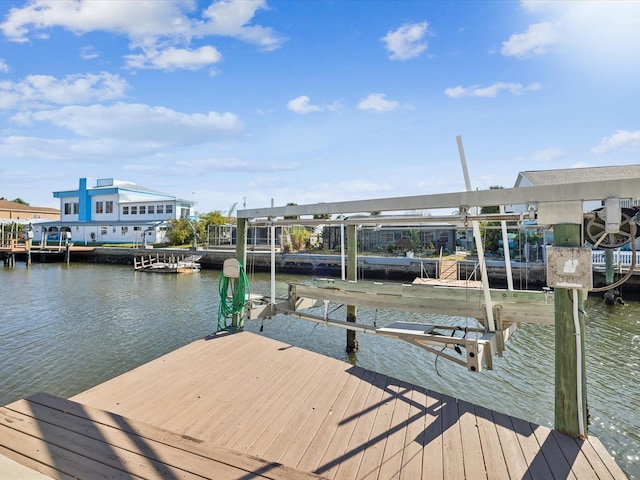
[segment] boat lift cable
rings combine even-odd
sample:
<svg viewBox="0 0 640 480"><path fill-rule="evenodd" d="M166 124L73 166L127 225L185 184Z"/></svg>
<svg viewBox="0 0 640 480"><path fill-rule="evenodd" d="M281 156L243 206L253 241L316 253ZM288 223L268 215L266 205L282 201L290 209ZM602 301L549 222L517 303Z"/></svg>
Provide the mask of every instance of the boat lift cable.
<svg viewBox="0 0 640 480"><path fill-rule="evenodd" d="M240 316L246 306L247 301L250 297L250 287L244 267L241 263L234 259L230 259L226 261L219 278L219 292L220 298L218 307L217 324L217 330L234 330L242 327L242 319L239 320L237 325L233 325L232 320L234 316Z"/></svg>

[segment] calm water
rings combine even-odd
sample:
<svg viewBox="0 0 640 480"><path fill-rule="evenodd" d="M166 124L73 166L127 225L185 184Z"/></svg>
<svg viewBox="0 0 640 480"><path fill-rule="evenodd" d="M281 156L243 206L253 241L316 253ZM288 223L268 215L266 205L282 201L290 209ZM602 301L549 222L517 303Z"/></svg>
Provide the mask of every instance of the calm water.
<svg viewBox="0 0 640 480"><path fill-rule="evenodd" d="M218 300L218 272L207 271L185 276L135 274L130 267L77 264L35 264L29 268L20 262L15 268L0 267L1 296L0 313L0 406L38 391L69 397L214 331ZM554 403L553 327L525 325L510 342L506 354L497 360L493 371L474 374L401 341L359 333L360 352L349 358L344 352L345 334L343 330L283 316L266 322L261 333L259 323L249 322L248 330L360 365L407 381L541 424L552 426ZM599 437L630 478L640 480L640 302L628 302L627 306L606 307L598 297L588 299L587 361L588 397L591 420L590 432ZM398 319L398 315L358 308L359 321L380 326ZM253 292L269 294L268 275L250 277ZM444 323L444 319L408 314L403 320ZM474 324L466 318L445 320L461 326ZM333 316L343 319L344 311L338 310Z"/></svg>

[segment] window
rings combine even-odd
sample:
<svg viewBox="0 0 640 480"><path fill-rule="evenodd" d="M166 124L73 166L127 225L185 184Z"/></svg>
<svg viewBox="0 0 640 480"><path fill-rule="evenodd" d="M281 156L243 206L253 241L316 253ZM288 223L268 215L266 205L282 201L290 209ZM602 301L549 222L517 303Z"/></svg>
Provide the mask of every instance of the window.
<svg viewBox="0 0 640 480"><path fill-rule="evenodd" d="M163 205L158 205L156 211L157 214L163 214Z"/></svg>
<svg viewBox="0 0 640 480"><path fill-rule="evenodd" d="M149 205L148 208L148 214L154 214L154 207L153 205Z"/></svg>
<svg viewBox="0 0 640 480"><path fill-rule="evenodd" d="M73 203L73 214L76 215L79 213L79 204L77 203Z"/></svg>
<svg viewBox="0 0 640 480"><path fill-rule="evenodd" d="M381 230L380 235L381 242L388 244L392 244L395 242L394 233L392 232L386 231L382 231Z"/></svg>
<svg viewBox="0 0 640 480"><path fill-rule="evenodd" d="M113 201L106 201L105 204L106 210L105 208L107 214L113 213Z"/></svg>
<svg viewBox="0 0 640 480"><path fill-rule="evenodd" d="M128 227L126 226L122 226L121 229L121 234L122 236L126 236L128 233Z"/></svg>
<svg viewBox="0 0 640 480"><path fill-rule="evenodd" d="M146 207L144 206L140 206L139 209L139 214L142 215L146 214Z"/></svg>
<svg viewBox="0 0 640 480"><path fill-rule="evenodd" d="M124 215L128 215L129 213L129 207L127 206L123 206L122 214Z"/></svg>
<svg viewBox="0 0 640 480"><path fill-rule="evenodd" d="M136 215L137 213L137 206L131 206L131 215Z"/></svg>
<svg viewBox="0 0 640 480"><path fill-rule="evenodd" d="M140 226L134 226L133 229L135 231L141 231L142 229L142 227Z"/></svg>
<svg viewBox="0 0 640 480"><path fill-rule="evenodd" d="M71 214L71 203L65 203L64 206L64 214L68 215Z"/></svg>
<svg viewBox="0 0 640 480"><path fill-rule="evenodd" d="M101 228L100 226L100 235L103 236L107 235L108 231L106 226L102 226Z"/></svg>
<svg viewBox="0 0 640 480"><path fill-rule="evenodd" d="M173 205L169 204L168 203L165 207L165 213L168 214L172 214L173 212Z"/></svg>
<svg viewBox="0 0 640 480"><path fill-rule="evenodd" d="M104 202L100 201L98 202L96 202L96 208L95 212L96 214L100 214L104 213Z"/></svg>

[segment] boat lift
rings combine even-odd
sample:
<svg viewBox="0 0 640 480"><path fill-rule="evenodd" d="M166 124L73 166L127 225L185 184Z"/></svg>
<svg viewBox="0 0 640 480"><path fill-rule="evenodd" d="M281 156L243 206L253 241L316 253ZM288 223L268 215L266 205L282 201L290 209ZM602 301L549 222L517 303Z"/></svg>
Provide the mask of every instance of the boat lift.
<svg viewBox="0 0 640 480"><path fill-rule="evenodd" d="M251 301L248 307L249 318L269 318L278 313L288 313L319 322L347 328L347 344L355 330L400 338L437 354L439 348L466 349L466 361L460 362L472 371L480 371L482 367L491 368L491 355L500 351L500 345L509 336L504 334L522 322L536 321L553 323L555 340L555 428L562 433L583 439L587 433L586 379L584 326L585 322L584 301L589 291L602 291L606 288L614 288L633 274L638 221L637 209L632 212L622 210L622 200L640 199L640 188L636 178L621 178L571 183L473 191L468 187L464 192L273 207L237 211L236 259L244 264L247 256L247 234L249 223L270 226L273 240L276 225L337 223L347 227L349 279L355 284L312 287L290 284L287 299L278 301L275 294L275 245L272 239L271 260L271 297L258 302ZM465 314L478 318L484 327L474 342L452 335L439 335L438 326L396 323L380 328L356 325L355 304L378 305L390 308L394 305L402 311L416 305L436 313L438 308L453 308L457 317L471 302L466 302L473 289L410 285L411 291L402 284L400 294L393 293L389 286L371 287L357 281L356 227L368 222L362 216L348 220L344 215L375 211L390 212L455 209L462 224L473 223L475 236L478 221L518 221L514 214L502 213L508 208L516 212L515 205L540 227L553 227L554 247L547 250L547 284L554 290L535 292L535 299L522 306L516 296L525 294L510 289L501 291L489 290L486 273L482 271L483 287L478 297L478 310ZM634 262L625 278L605 287L593 290L590 249L584 246L585 240L609 248L631 242ZM300 310L322 306L328 313L328 301L339 301L347 305L347 321L333 320L326 314L311 314ZM369 217L371 223L405 224L427 223L435 217L419 216L385 217ZM476 208L500 207L500 214L478 214ZM332 221L311 219L328 214L341 216ZM589 201L603 208L584 214ZM446 299L439 296L445 291L453 297ZM464 158L458 136L461 158ZM553 316L548 314L553 303Z"/></svg>
<svg viewBox="0 0 640 480"><path fill-rule="evenodd" d="M537 323L550 325L554 323L554 291L549 288L538 291L471 287L464 287L464 279L455 286L449 286L443 281L441 285L421 285L418 279L411 284L396 284L328 279L319 281L312 285L290 284L286 300L275 300L275 262L272 260L272 293L270 299L252 300L247 307L248 319L266 319L280 313L349 330L401 339L477 372L493 367L493 354L502 355L507 341L521 323ZM394 225L421 224L457 220L462 226L474 222L516 222L521 225L524 220L534 220L540 226L564 223L593 226L594 221L606 217L603 212L583 214L583 201L600 200L614 212L621 198L634 198L640 194L636 181L623 180L478 191L350 202L342 202L238 211L239 224L251 220L251 225L271 226L275 240L275 225L309 224L339 224L347 227L372 223ZM398 322L382 327L374 327L329 317L329 304L362 306L399 311L433 313L448 316L476 318L481 326L477 328L460 328L447 325L429 325L416 323ZM353 213L372 210L388 211L447 208L457 208L458 218L450 216L404 216L340 217L334 220L296 219L290 218L321 213ZM620 218L616 225L603 228L609 243L617 245L623 240L632 238L627 232L615 233L615 229L631 221L626 217ZM476 207L500 205L503 213L505 206L524 205L523 213L477 214L470 204ZM588 285L580 279L579 285Z"/></svg>
<svg viewBox="0 0 640 480"><path fill-rule="evenodd" d="M419 323L397 322L381 327L376 327L330 318L329 305L355 305L395 311L439 314L444 316L476 318L482 324L486 324L482 290L476 287L469 288L442 286L422 285L418 278L413 284L401 284L374 282L358 282L329 279L315 280L314 285L289 284L287 300L272 303L265 299L255 300L250 303L247 314L249 319L265 319L279 313L296 316L303 319L358 332L378 335L400 339L466 367L469 371L476 372L493 368L493 354L502 355L507 340L522 322L553 324L553 291L512 291L496 289L491 289L492 307L496 327L492 332L485 327L464 327L448 325L431 325ZM310 312L309 309L320 309L321 314Z"/></svg>

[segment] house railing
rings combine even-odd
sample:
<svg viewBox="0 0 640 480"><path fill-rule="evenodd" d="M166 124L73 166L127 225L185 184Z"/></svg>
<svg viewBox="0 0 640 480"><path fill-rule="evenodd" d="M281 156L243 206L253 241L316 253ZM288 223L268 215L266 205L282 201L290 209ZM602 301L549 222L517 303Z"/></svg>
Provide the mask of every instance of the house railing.
<svg viewBox="0 0 640 480"><path fill-rule="evenodd" d="M633 252L629 251L625 251L613 250L613 264L617 266L630 266L632 262L632 256ZM601 265L604 266L605 264L605 250L592 250L592 265L597 266ZM640 265L640 252L636 252L636 265Z"/></svg>

